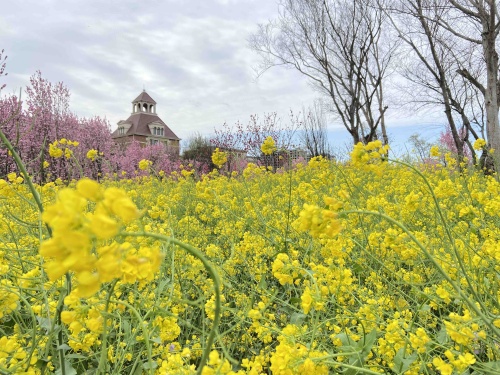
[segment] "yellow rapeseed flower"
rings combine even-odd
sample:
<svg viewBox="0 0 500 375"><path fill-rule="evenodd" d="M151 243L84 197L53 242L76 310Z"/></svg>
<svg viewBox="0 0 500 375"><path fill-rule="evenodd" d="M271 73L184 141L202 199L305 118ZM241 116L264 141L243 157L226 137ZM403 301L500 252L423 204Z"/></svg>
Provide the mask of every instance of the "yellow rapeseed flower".
<svg viewBox="0 0 500 375"><path fill-rule="evenodd" d="M478 151L483 149L486 145L486 141L484 139L480 138L479 138L474 142L473 147L474 149Z"/></svg>
<svg viewBox="0 0 500 375"><path fill-rule="evenodd" d="M17 177L17 174L14 172L12 172L7 175L7 179L12 183L16 181Z"/></svg>
<svg viewBox="0 0 500 375"><path fill-rule="evenodd" d="M49 154L50 156L56 158L60 158L62 155L63 157L63 150L57 147L57 145L51 144L49 146Z"/></svg>
<svg viewBox="0 0 500 375"><path fill-rule="evenodd" d="M301 297L301 305L303 310L305 314L308 314L312 307L313 301L313 299L309 287L306 287Z"/></svg>
<svg viewBox="0 0 500 375"><path fill-rule="evenodd" d="M226 153L219 150L219 148L216 148L213 153L211 158L214 165L215 165L219 168L224 164L227 162L227 157Z"/></svg>
<svg viewBox="0 0 500 375"><path fill-rule="evenodd" d="M320 237L323 235L330 237L337 235L341 230L342 226L337 218L337 214L333 211L323 209L315 205L304 204L303 209L300 213L298 219L292 224L301 231L307 231L314 237Z"/></svg>
<svg viewBox="0 0 500 375"><path fill-rule="evenodd" d="M433 359L432 363L441 374L442 375L451 375L453 372L453 367L451 364L447 363L440 358L438 357L437 357Z"/></svg>
<svg viewBox="0 0 500 375"><path fill-rule="evenodd" d="M99 183L93 180L87 178L78 181L76 187L78 192L81 196L94 202L96 202L103 199L103 193L101 187Z"/></svg>
<svg viewBox="0 0 500 375"><path fill-rule="evenodd" d="M102 214L89 215L90 219L90 228L97 238L106 240L112 238L117 234L119 230L119 226L117 222L112 218L106 215Z"/></svg>
<svg viewBox="0 0 500 375"><path fill-rule="evenodd" d="M98 156L98 151L94 149L91 149L87 152L86 157L92 161L95 161Z"/></svg>
<svg viewBox="0 0 500 375"><path fill-rule="evenodd" d="M139 163L138 166L140 170L144 170L144 171L149 169L149 168L152 164L152 162L146 159L142 159Z"/></svg>
<svg viewBox="0 0 500 375"><path fill-rule="evenodd" d="M431 147L430 152L430 156L433 157L439 157L440 155L440 153L439 146L435 145Z"/></svg>
<svg viewBox="0 0 500 375"><path fill-rule="evenodd" d="M261 146L261 151L266 155L271 155L277 149L276 146L274 139L270 136L268 136L264 141Z"/></svg>

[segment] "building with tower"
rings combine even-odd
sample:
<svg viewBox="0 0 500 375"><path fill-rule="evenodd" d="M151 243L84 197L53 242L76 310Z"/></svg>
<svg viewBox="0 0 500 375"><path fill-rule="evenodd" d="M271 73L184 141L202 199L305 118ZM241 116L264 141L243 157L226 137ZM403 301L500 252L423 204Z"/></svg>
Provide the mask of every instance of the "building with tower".
<svg viewBox="0 0 500 375"><path fill-rule="evenodd" d="M147 92L144 90L136 99L132 101L132 112L127 120L122 120L118 122L118 128L112 133L112 137L115 142L125 147L132 142L136 141L143 145L148 145L163 144L168 148L170 152L174 152L179 153L180 143L180 139L175 134L160 118L156 112L156 103Z"/></svg>

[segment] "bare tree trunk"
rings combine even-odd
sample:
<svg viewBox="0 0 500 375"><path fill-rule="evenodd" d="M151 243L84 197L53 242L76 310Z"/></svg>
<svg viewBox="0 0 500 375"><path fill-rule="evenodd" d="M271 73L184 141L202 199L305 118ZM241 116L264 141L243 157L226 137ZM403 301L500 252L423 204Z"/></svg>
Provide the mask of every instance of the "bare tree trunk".
<svg viewBox="0 0 500 375"><path fill-rule="evenodd" d="M486 69L486 88L466 70L458 71L464 78L469 79L471 83L480 89L484 96L484 100L486 109L486 132L489 147L494 149L494 156L497 166L500 160L500 149L499 98L498 92L499 88L499 61L498 54L496 50L496 42L500 29L500 22L498 22L498 14L499 9L495 0L465 0L461 1L453 0L448 0L451 6L451 10L463 17L474 26L476 30L481 29L481 36L464 33L459 27L454 27L445 19L440 19L438 22L441 27L457 37L473 44L481 45Z"/></svg>
<svg viewBox="0 0 500 375"><path fill-rule="evenodd" d="M498 54L495 47L496 34L492 32L489 32L489 25L483 22L483 31L482 36L484 55L486 63L486 68L487 82L485 94L485 102L487 121L487 132L488 142L491 148L495 149L496 159L500 158L500 140L498 94L498 77L499 63ZM494 25L495 23L495 11L490 11L491 18L489 24ZM491 0L491 5L492 9L494 1Z"/></svg>

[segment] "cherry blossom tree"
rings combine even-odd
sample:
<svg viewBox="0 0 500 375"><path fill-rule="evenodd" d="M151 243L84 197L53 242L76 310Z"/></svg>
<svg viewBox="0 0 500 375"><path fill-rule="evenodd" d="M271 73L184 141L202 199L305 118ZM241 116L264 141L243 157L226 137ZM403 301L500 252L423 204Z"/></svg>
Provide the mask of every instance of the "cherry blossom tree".
<svg viewBox="0 0 500 375"><path fill-rule="evenodd" d="M454 137L450 128L448 126L445 131L441 132L439 142L444 148L450 152L455 155L459 155L459 151L458 151ZM463 156L468 158L470 161L471 157L475 158L475 153L473 149L468 147L463 147ZM463 140L466 136L467 132L467 128L463 127L458 130L458 134Z"/></svg>
<svg viewBox="0 0 500 375"><path fill-rule="evenodd" d="M19 150L20 130L20 124L22 124L24 120L23 116L24 116L23 112L20 110L22 105L17 96L12 96L0 99L0 129L8 138L16 150ZM17 170L14 160L9 154L6 148L0 144L0 177L6 176L9 173Z"/></svg>
<svg viewBox="0 0 500 375"><path fill-rule="evenodd" d="M78 141L79 145L75 155L81 166L85 176L93 179L98 180L108 172L110 172L110 167L108 159L111 157L114 143L111 137L110 125L108 121L97 116L92 118L83 118L79 120L74 131L73 140ZM96 150L97 156L93 160L87 157L88 150Z"/></svg>
<svg viewBox="0 0 500 375"><path fill-rule="evenodd" d="M85 176L98 180L105 176L131 177L152 174L170 175L174 172L195 168L200 172L207 172L200 163L195 161L182 163L177 156L162 145L144 145L134 142L125 149L120 149L111 138L110 123L101 117L80 118L70 111L70 90L61 82L54 84L43 77L39 70L30 79L30 85L25 89L26 95L23 103L16 95L0 99L0 128L21 158L33 180L40 183L61 179L67 181ZM9 173L18 171L12 157L4 146L0 144L0 179ZM151 169L144 171L139 169L138 163L143 159L151 160ZM50 145L61 150L60 154L50 153ZM5 66L0 64L0 76Z"/></svg>
<svg viewBox="0 0 500 375"><path fill-rule="evenodd" d="M61 82L54 84L42 77L41 71L37 71L30 79L30 84L26 89L26 99L22 104L16 96L11 96L0 100L0 118L2 125L2 130L17 151L35 181L42 183L59 178L67 180L85 175L95 178L104 171L98 164L90 164L85 153L90 149L96 149L103 154L109 153L113 143L108 122L97 117L92 119L80 119L74 114L70 112L69 105L70 93L68 88ZM71 158L57 158L51 157L48 150L50 143L62 139L80 142L80 146L71 146L73 154ZM0 147L0 157L3 168L0 172L4 175L18 169L4 147Z"/></svg>

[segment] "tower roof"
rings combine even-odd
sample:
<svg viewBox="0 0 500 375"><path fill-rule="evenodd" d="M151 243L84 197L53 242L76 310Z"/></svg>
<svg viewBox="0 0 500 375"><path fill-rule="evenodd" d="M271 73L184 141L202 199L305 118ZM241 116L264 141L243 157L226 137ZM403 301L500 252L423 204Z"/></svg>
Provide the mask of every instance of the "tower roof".
<svg viewBox="0 0 500 375"><path fill-rule="evenodd" d="M152 123L157 123L163 125L165 128L165 134L160 138L165 138L173 140L180 140L180 139L156 114L146 113L138 113L130 116L127 120L118 122L118 124L127 123L132 125L124 136L137 135L151 136L151 132L148 125ZM120 136L117 128L112 134L112 138L116 138Z"/></svg>
<svg viewBox="0 0 500 375"><path fill-rule="evenodd" d="M132 103L140 102L144 102L153 104L157 104L145 90L143 90L143 91Z"/></svg>

